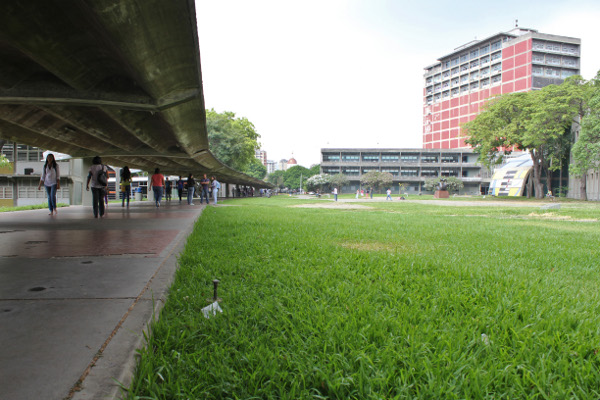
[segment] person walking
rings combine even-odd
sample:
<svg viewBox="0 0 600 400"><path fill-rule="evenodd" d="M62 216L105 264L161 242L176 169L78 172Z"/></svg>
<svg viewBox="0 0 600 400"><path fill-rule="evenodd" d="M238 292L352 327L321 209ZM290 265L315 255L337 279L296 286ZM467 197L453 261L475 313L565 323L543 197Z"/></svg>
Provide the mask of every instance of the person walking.
<svg viewBox="0 0 600 400"><path fill-rule="evenodd" d="M210 180L208 179L206 174L204 174L202 179L200 180L201 188L201 192L200 196L201 200L201 205L204 197L206 200L206 204L209 204L209 192Z"/></svg>
<svg viewBox="0 0 600 400"><path fill-rule="evenodd" d="M189 174L187 181L187 199L188 205L194 205L193 200L194 193L195 189L195 181L193 177L193 174Z"/></svg>
<svg viewBox="0 0 600 400"><path fill-rule="evenodd" d="M391 193L391 189L389 187L386 192L387 194L386 201L388 200L392 201Z"/></svg>
<svg viewBox="0 0 600 400"><path fill-rule="evenodd" d="M43 182L47 193L48 201L49 215L57 215L57 208L56 193L59 188L60 190L60 170L53 154L49 153L46 158L46 159L40 181L38 185L38 190L40 190Z"/></svg>
<svg viewBox="0 0 600 400"><path fill-rule="evenodd" d="M160 207L160 205L162 198L164 188L165 184L165 180L164 175L160 173L160 169L156 168L154 173L151 178L151 188L154 192L154 196L156 207Z"/></svg>
<svg viewBox="0 0 600 400"><path fill-rule="evenodd" d="M213 176L211 177L212 181L212 189L214 201L214 205L216 206L217 204L218 192L221 186L215 176Z"/></svg>
<svg viewBox="0 0 600 400"><path fill-rule="evenodd" d="M108 172L107 167L102 164L102 160L99 156L95 156L92 161L92 165L89 170L86 186L86 190L89 191L91 186L94 218L103 217L105 213L104 194L107 188L108 182Z"/></svg>
<svg viewBox="0 0 600 400"><path fill-rule="evenodd" d="M181 204L182 198L184 183L181 176L179 176L179 178L177 182L177 188L179 200L179 204L180 202Z"/></svg>
<svg viewBox="0 0 600 400"><path fill-rule="evenodd" d="M120 185L121 187L122 201L122 207L126 206L125 205L125 199L127 202L127 208L129 205L131 194L131 173L128 166L124 166L121 172L121 176L120 177L121 181Z"/></svg>
<svg viewBox="0 0 600 400"><path fill-rule="evenodd" d="M334 197L334 201L336 201L337 203L338 197L338 191L336 186L333 191Z"/></svg>
<svg viewBox="0 0 600 400"><path fill-rule="evenodd" d="M354 198L359 199L360 191L358 188L356 192L356 197Z"/></svg>
<svg viewBox="0 0 600 400"><path fill-rule="evenodd" d="M170 202L172 193L172 183L167 177L165 180L165 197L166 201Z"/></svg>

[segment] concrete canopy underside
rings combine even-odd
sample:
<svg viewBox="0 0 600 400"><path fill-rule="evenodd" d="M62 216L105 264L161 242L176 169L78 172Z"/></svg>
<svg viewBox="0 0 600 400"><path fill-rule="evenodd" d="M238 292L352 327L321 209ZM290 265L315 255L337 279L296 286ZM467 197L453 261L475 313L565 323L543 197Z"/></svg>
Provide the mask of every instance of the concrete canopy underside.
<svg viewBox="0 0 600 400"><path fill-rule="evenodd" d="M158 166L164 174L216 174L220 181L262 187L269 184L238 172L224 165L211 154L208 143L194 0L3 0L0 16L0 138L68 154L78 159L100 155L104 163L152 171Z"/></svg>

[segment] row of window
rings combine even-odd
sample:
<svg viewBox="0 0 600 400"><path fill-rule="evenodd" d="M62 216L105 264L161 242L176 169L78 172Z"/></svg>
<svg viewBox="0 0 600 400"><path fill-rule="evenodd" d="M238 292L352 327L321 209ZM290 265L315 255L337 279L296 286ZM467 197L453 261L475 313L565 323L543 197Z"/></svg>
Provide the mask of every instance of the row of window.
<svg viewBox="0 0 600 400"><path fill-rule="evenodd" d="M448 88L462 85L466 83L475 81L487 76L501 73L501 63L498 63L492 66L484 68L480 70L474 71L469 74L454 78L450 81L446 81L440 84L436 84L436 85L432 87L428 87L426 92L428 95Z"/></svg>
<svg viewBox="0 0 600 400"><path fill-rule="evenodd" d="M17 161L21 161L36 162L43 161L43 150L36 147L29 146L21 144L17 144ZM7 142L9 143L5 143L1 150L3 155L11 162L15 161L14 154L13 143Z"/></svg>
<svg viewBox="0 0 600 400"><path fill-rule="evenodd" d="M537 40L534 40L532 44L533 51L534 50L546 51L553 52L574 55L579 55L579 47L578 45L553 42Z"/></svg>
<svg viewBox="0 0 600 400"><path fill-rule="evenodd" d="M537 76L542 76L546 77L555 78L565 79L571 76L576 75L576 71L557 68L541 67L534 66L532 69L532 75Z"/></svg>
<svg viewBox="0 0 600 400"><path fill-rule="evenodd" d="M446 169L438 170L411 168L406 169L404 168L401 170L385 170L380 172L387 172L391 174L395 177L422 177L426 178L437 177L457 177L461 174L459 170L455 169ZM357 168L343 168L341 174L348 176L361 176L361 170ZM362 170L362 175L377 170L369 169ZM467 176L466 171L463 171L463 176ZM328 173L324 168L323 172ZM338 171L334 172L338 174Z"/></svg>
<svg viewBox="0 0 600 400"><path fill-rule="evenodd" d="M562 66L577 68L578 66L578 62L577 58L565 56L552 55L550 54L533 53L532 58L533 63L539 63L551 65Z"/></svg>
<svg viewBox="0 0 600 400"><path fill-rule="evenodd" d="M432 77L428 77L426 80L426 86L433 84L438 83L451 77L457 76L464 73L474 69L478 69L484 67L497 60L501 60L501 52L497 52L489 56L483 57L460 66L451 69L443 72Z"/></svg>
<svg viewBox="0 0 600 400"><path fill-rule="evenodd" d="M474 92L483 89L501 84L501 75L497 75L490 78L486 78L460 86L459 88L454 88L450 91L448 90L434 95L430 95L426 97L426 104L436 103L445 99Z"/></svg>
<svg viewBox="0 0 600 400"><path fill-rule="evenodd" d="M422 154L420 158L421 163L458 163L461 158L460 154L454 154L438 155ZM415 163L419 162L419 156L418 154L403 154L401 155L382 155L381 160L385 162L398 162L399 160L403 163ZM347 155L343 154L342 157L342 161L355 162L359 160L360 156L353 154ZM323 161L339 161L341 157L337 154L333 155L327 154L323 154ZM363 155L363 160L368 162L379 161L379 156L375 155ZM468 155L462 155L462 162L468 162ZM379 170L379 168L371 168L369 169ZM338 171L335 167L334 170Z"/></svg>

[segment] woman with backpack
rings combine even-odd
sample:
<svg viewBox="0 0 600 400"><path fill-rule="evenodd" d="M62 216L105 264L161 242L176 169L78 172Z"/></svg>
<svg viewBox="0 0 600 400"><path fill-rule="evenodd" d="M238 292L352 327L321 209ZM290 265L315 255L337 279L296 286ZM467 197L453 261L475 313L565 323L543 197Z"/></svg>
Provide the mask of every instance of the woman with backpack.
<svg viewBox="0 0 600 400"><path fill-rule="evenodd" d="M125 205L125 198L127 201L127 207L129 207L130 198L131 192L131 173L128 167L129 166L125 166L121 172L121 183L122 203L122 207L126 206Z"/></svg>
<svg viewBox="0 0 600 400"><path fill-rule="evenodd" d="M46 158L46 161L44 165L42 175L38 187L39 191L43 182L46 189L48 200L48 206L50 211L50 215L57 215L57 208L56 193L59 188L60 190L60 173L58 165L53 154L49 153Z"/></svg>
<svg viewBox="0 0 600 400"><path fill-rule="evenodd" d="M92 191L93 209L94 217L98 219L98 215L102 218L105 213L104 195L108 185L108 171L106 166L102 164L102 160L99 156L95 156L92 161L92 166L90 167L87 179L86 190L90 191L90 181Z"/></svg>

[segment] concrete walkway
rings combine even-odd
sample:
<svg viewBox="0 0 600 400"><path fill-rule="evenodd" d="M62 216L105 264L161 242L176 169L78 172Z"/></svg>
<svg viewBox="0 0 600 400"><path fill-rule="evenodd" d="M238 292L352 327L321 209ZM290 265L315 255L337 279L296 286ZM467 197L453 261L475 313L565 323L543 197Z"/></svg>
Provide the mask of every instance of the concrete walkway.
<svg viewBox="0 0 600 400"><path fill-rule="evenodd" d="M48 210L40 210L0 213L0 400L110 399L120 396L117 381L128 384L135 365L135 350L143 344L143 331L153 315L153 310L161 306L176 268L176 259L204 206L189 206L178 201L166 202L158 209L149 201L132 203L129 209L110 203L106 217L94 220L91 207L75 206L59 209L57 216L48 216Z"/></svg>

